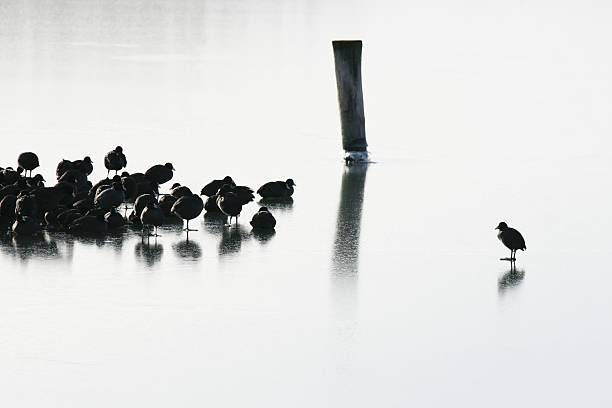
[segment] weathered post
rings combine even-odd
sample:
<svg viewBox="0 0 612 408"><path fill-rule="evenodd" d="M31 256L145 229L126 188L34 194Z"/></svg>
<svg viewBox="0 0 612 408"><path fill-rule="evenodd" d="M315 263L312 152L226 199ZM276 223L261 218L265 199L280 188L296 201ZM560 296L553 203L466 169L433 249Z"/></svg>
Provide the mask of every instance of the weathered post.
<svg viewBox="0 0 612 408"><path fill-rule="evenodd" d="M365 122L361 70L362 40L341 40L332 42L334 54L335 68L341 123L343 148L345 152L345 161L350 162L368 160L367 144L365 132Z"/></svg>

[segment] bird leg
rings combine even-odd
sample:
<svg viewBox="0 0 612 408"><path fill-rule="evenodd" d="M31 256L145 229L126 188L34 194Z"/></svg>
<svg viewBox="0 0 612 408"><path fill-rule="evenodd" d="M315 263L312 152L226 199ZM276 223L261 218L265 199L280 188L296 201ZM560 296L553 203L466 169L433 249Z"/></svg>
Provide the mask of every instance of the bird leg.
<svg viewBox="0 0 612 408"><path fill-rule="evenodd" d="M198 231L195 229L189 229L189 220L186 220L187 222L186 228L183 230L186 231L188 233L190 231Z"/></svg>

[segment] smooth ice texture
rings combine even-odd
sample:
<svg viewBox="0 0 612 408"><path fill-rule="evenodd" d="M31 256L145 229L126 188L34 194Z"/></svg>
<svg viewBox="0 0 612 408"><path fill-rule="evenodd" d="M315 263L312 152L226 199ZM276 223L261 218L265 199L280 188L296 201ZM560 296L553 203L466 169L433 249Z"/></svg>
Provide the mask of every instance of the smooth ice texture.
<svg viewBox="0 0 612 408"><path fill-rule="evenodd" d="M143 244L135 231L95 240L49 233L33 242L3 237L0 241L0 377L2 406L277 407L518 407L611 407L608 388L612 355L612 276L609 272L612 195L608 184L612 170L612 55L609 51L612 12L605 2L468 2L230 1L40 1L4 0L0 5L0 166L15 165L20 151L36 151L49 181L59 160L93 157L95 181L104 176L103 155L121 144L128 158L128 171L143 171L153 164L173 162L176 181L198 190L210 180L228 175L255 189L267 181L293 178L297 184L293 204L269 206L278 221L275 235L254 235L247 224L258 205L248 204L236 229L228 230L213 220L194 219L188 242L178 226L163 227L160 238ZM342 38L362 38L365 111L368 142L376 163L346 170L343 164L331 41ZM528 250L517 254L517 272L509 275L508 252L496 238L495 226L502 220L524 233Z"/></svg>

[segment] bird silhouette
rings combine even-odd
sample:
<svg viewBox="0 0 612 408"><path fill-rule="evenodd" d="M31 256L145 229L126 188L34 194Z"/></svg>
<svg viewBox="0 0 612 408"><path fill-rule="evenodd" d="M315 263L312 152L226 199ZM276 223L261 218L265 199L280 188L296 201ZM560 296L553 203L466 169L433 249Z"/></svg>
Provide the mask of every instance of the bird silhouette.
<svg viewBox="0 0 612 408"><path fill-rule="evenodd" d="M155 165L148 169L145 173L146 178L155 183L159 185L163 184L171 180L173 176L174 167L171 163L167 163L163 165L159 164Z"/></svg>
<svg viewBox="0 0 612 408"><path fill-rule="evenodd" d="M258 212L254 214L250 223L254 230L261 229L266 230L270 230L274 229L276 224L276 220L266 207L261 207Z"/></svg>
<svg viewBox="0 0 612 408"><path fill-rule="evenodd" d="M121 146L117 146L117 147L106 154L104 160L105 167L107 168L107 177L111 170L114 170L116 173L127 166L127 160L124 154Z"/></svg>
<svg viewBox="0 0 612 408"><path fill-rule="evenodd" d="M160 207L154 203L148 203L144 210L142 212L140 217L143 228L143 236L144 234L144 227L154 227L154 232L153 236L155 237L159 236L157 233L157 228L163 224L165 217Z"/></svg>
<svg viewBox="0 0 612 408"><path fill-rule="evenodd" d="M236 226L238 226L238 218L241 212L242 208L242 204L240 199L236 193L232 191L232 186L225 184L227 185L222 186L218 193L217 201L217 205L220 210L224 214L229 217L229 225L231 225L232 218L236 217Z"/></svg>
<svg viewBox="0 0 612 408"><path fill-rule="evenodd" d="M35 153L31 152L23 152L18 157L18 163L19 167L23 168L26 172L29 171L31 178L31 173L35 168L39 167L39 161L38 157Z"/></svg>
<svg viewBox="0 0 612 408"><path fill-rule="evenodd" d="M178 199L174 204L171 209L171 213L186 221L186 228L183 230L187 232L197 230L189 229L189 221L196 218L202 213L204 205L203 201L197 194L193 194L188 196L184 196Z"/></svg>
<svg viewBox="0 0 612 408"><path fill-rule="evenodd" d="M263 198L285 198L290 197L294 194L294 189L295 183L291 178L284 181L275 181L266 183L259 188L256 192Z"/></svg>
<svg viewBox="0 0 612 408"><path fill-rule="evenodd" d="M526 246L525 241L523 237L520 232L513 228L508 227L508 225L504 222L500 222L498 226L495 229L499 230L497 237L507 248L511 250L510 258L503 258L500 260L509 260L512 262L516 260L515 255L517 250L526 250Z"/></svg>
<svg viewBox="0 0 612 408"><path fill-rule="evenodd" d="M206 195L204 196L210 197L217 194L219 190L223 185L228 184L232 186L236 186L233 180L230 176L226 176L222 179L213 180L209 183L203 187L201 191L201 195Z"/></svg>

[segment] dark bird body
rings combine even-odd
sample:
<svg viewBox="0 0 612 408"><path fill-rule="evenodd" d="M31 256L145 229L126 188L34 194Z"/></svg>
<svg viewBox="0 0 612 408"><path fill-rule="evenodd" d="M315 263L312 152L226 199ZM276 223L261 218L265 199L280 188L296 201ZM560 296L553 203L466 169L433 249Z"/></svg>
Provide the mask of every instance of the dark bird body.
<svg viewBox="0 0 612 408"><path fill-rule="evenodd" d="M19 155L18 160L18 165L25 170L30 172L30 177L32 171L39 166L39 161L38 157L35 153L31 152L24 152Z"/></svg>
<svg viewBox="0 0 612 408"><path fill-rule="evenodd" d="M16 206L17 196L13 195L8 195L0 200L0 217L7 219L15 219L15 210Z"/></svg>
<svg viewBox="0 0 612 408"><path fill-rule="evenodd" d="M161 208L157 205L153 203L149 203L142 212L140 217L143 228L143 236L144 234L144 227L154 227L155 231L153 236L158 236L157 232L157 228L163 224L165 217Z"/></svg>
<svg viewBox="0 0 612 408"><path fill-rule="evenodd" d="M21 193L16 200L15 213L17 216L26 217L26 216L31 217L37 217L38 209L37 205L36 200L32 195L26 194Z"/></svg>
<svg viewBox="0 0 612 408"><path fill-rule="evenodd" d="M72 221L68 229L69 231L74 233L93 234L103 234L107 232L108 228L107 224L104 219L104 215L86 215L76 219Z"/></svg>
<svg viewBox="0 0 612 408"><path fill-rule="evenodd" d="M291 197L294 192L294 188L295 184L292 179L288 179L285 181L279 181L269 182L261 186L256 192L263 198L284 198Z"/></svg>
<svg viewBox="0 0 612 408"><path fill-rule="evenodd" d="M217 203L218 208L220 209L222 213L229 217L229 224L231 225L232 218L236 217L236 225L238 225L238 218L241 212L242 208L241 201L237 194L231 191L232 187L228 185L224 185L218 192Z"/></svg>
<svg viewBox="0 0 612 408"><path fill-rule="evenodd" d="M250 223L253 229L262 229L269 230L274 229L276 224L276 220L266 207L261 207L257 213L253 215L253 217Z"/></svg>
<svg viewBox="0 0 612 408"><path fill-rule="evenodd" d="M155 165L148 169L145 173L146 178L154 182L159 185L163 184L171 180L173 176L174 167L171 163L167 163L164 165Z"/></svg>
<svg viewBox="0 0 612 408"><path fill-rule="evenodd" d="M204 196L210 197L217 194L219 190L223 185L228 184L233 187L236 185L233 180L229 175L220 180L214 180L209 183L203 187L201 191L201 195L206 195Z"/></svg>
<svg viewBox="0 0 612 408"><path fill-rule="evenodd" d="M142 212L147 206L148 205L152 203L157 204L157 200L155 196L151 194L143 194L139 196L138 196L134 204L134 212L135 214L139 219Z"/></svg>
<svg viewBox="0 0 612 408"><path fill-rule="evenodd" d="M105 155L104 162L105 166L107 169L107 176L113 169L116 173L120 170L127 166L127 161L121 146L117 146L115 149L109 152Z"/></svg>
<svg viewBox="0 0 612 408"><path fill-rule="evenodd" d="M125 220L123 216L116 211L116 209L112 208L111 210L104 215L104 219L109 229L114 229L119 228L125 225Z"/></svg>
<svg viewBox="0 0 612 408"><path fill-rule="evenodd" d="M178 199L172 195L162 195L159 200L159 206L166 217L168 217L172 216L171 211L172 207Z"/></svg>
<svg viewBox="0 0 612 408"><path fill-rule="evenodd" d="M526 246L525 241L523 237L520 232L513 228L508 227L505 222L500 222L496 229L500 231L497 236L500 241L509 249L511 250L511 255L509 260L513 261L516 259L515 256L517 250L526 250Z"/></svg>
<svg viewBox="0 0 612 408"><path fill-rule="evenodd" d="M183 186L178 183L175 183L172 187L170 193L173 196L177 199L187 195L191 195L193 194L191 190L186 186Z"/></svg>
<svg viewBox="0 0 612 408"><path fill-rule="evenodd" d="M113 182L112 187L106 189L97 194L94 200L94 204L99 207L106 210L110 210L112 208L116 208L122 204L125 199L125 195L122 186L120 182Z"/></svg>
<svg viewBox="0 0 612 408"><path fill-rule="evenodd" d="M18 216L12 226L12 230L14 234L27 236L28 235L32 235L40 231L40 225L34 218L26 216L27 217Z"/></svg>
<svg viewBox="0 0 612 408"><path fill-rule="evenodd" d="M197 194L193 194L189 196L184 196L178 199L174 204L171 209L171 213L186 221L186 231L194 231L189 229L189 220L194 219L200 215L203 209L204 204L201 198Z"/></svg>

